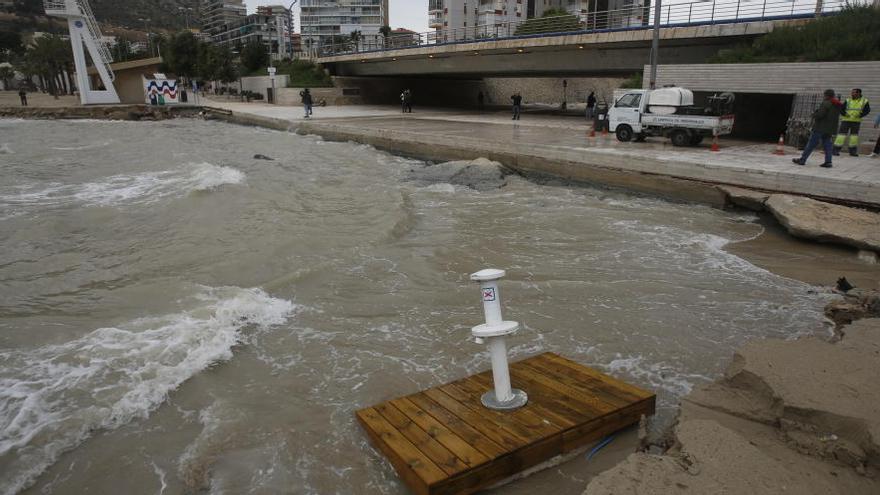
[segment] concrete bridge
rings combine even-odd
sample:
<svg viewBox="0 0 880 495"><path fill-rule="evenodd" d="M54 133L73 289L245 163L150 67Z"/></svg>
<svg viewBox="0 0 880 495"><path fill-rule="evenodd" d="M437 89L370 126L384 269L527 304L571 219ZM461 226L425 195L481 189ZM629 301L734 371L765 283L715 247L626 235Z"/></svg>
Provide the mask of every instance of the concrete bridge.
<svg viewBox="0 0 880 495"><path fill-rule="evenodd" d="M553 18L490 26L476 26L466 31L436 32L415 35L404 43L393 39L390 46L354 46L350 43L319 48L323 55L316 59L337 76L425 76L451 78L592 76L630 74L641 71L650 54L654 13L616 27L613 20L621 17L619 12L582 14L574 24L577 31L553 32ZM829 15L840 9L842 3L818 0L724 0L670 5L661 9L660 60L665 64L702 63L720 50L748 42L781 26L802 24L819 15ZM545 27L530 25L529 22L546 22ZM526 27L538 32L523 35ZM633 19L631 7L628 18Z"/></svg>

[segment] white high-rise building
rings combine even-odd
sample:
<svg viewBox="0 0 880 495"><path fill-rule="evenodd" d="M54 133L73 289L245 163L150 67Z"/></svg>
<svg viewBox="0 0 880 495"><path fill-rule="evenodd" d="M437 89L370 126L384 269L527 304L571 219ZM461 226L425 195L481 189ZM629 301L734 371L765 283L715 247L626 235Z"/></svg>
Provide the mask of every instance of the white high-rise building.
<svg viewBox="0 0 880 495"><path fill-rule="evenodd" d="M474 36L492 36L495 32L492 27L543 16L550 9L563 10L570 13L583 16L593 12L632 10L633 16L617 13L613 17L617 18L626 17L626 26L641 23L641 15L646 5L650 5L650 0L429 0L429 25L437 31L437 42L452 41Z"/></svg>
<svg viewBox="0 0 880 495"><path fill-rule="evenodd" d="M379 45L381 40L380 29L389 24L388 0L302 0L300 4L301 8L300 21L304 50L315 50L332 45L335 40L350 39L352 33L356 31L360 33L358 45L369 46Z"/></svg>
<svg viewBox="0 0 880 495"><path fill-rule="evenodd" d="M202 31L213 35L223 31L225 25L242 21L247 15L246 7L243 0L202 0L200 8L201 16Z"/></svg>

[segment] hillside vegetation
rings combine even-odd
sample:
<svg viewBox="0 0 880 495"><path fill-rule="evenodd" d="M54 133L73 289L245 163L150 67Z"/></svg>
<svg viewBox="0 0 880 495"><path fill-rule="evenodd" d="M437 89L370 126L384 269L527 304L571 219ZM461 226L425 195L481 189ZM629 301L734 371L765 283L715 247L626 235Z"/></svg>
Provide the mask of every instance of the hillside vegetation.
<svg viewBox="0 0 880 495"><path fill-rule="evenodd" d="M757 39L752 43L728 50L722 50L708 61L714 63L748 63L880 60L880 9L871 7L861 7L849 6L838 14L820 18L800 26L777 28L772 32Z"/></svg>

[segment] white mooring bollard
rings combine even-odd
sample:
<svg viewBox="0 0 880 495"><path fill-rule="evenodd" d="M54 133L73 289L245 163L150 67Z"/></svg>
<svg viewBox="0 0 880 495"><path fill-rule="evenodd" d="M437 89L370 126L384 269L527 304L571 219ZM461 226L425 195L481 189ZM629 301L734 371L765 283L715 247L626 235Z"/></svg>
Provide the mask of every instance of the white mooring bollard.
<svg viewBox="0 0 880 495"><path fill-rule="evenodd" d="M503 321L501 313L500 295L497 281L506 275L505 270L493 269L485 269L470 275L471 280L480 281L486 323L473 327L472 332L478 344L487 341L491 359L495 389L484 394L481 399L485 407L496 410L512 410L524 406L528 401L527 395L524 391L511 388L506 347L505 336L515 333L519 328L518 322L510 321Z"/></svg>

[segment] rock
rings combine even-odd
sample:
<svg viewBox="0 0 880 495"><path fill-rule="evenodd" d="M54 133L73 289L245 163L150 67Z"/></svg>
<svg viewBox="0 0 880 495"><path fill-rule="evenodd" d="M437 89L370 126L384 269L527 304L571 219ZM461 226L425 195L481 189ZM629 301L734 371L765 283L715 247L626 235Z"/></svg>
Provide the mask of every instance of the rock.
<svg viewBox="0 0 880 495"><path fill-rule="evenodd" d="M454 161L437 164L411 170L409 180L428 185L445 183L465 186L480 191L495 189L505 186L507 182L505 178L507 174L503 166L499 163L483 158L470 161Z"/></svg>
<svg viewBox="0 0 880 495"><path fill-rule="evenodd" d="M260 154L255 154L253 157L253 159L259 160L274 161L274 159L264 155Z"/></svg>
<svg viewBox="0 0 880 495"><path fill-rule="evenodd" d="M770 195L769 193L764 193L753 190L730 186L718 186L718 189L725 194L729 202L736 206L758 212L766 210L765 204Z"/></svg>
<svg viewBox="0 0 880 495"><path fill-rule="evenodd" d="M880 214L822 202L803 197L773 194L765 203L767 208L793 236L847 245L860 249L875 251L880 251Z"/></svg>
<svg viewBox="0 0 880 495"><path fill-rule="evenodd" d="M825 313L827 317L834 321L838 329L855 321L867 318L880 318L880 291L867 289L854 288L843 294L844 299L830 302L825 308Z"/></svg>

